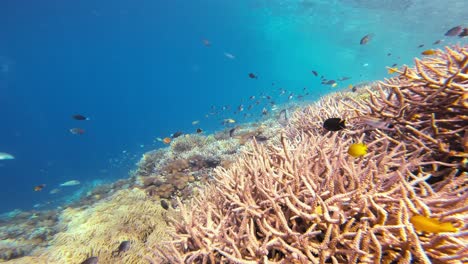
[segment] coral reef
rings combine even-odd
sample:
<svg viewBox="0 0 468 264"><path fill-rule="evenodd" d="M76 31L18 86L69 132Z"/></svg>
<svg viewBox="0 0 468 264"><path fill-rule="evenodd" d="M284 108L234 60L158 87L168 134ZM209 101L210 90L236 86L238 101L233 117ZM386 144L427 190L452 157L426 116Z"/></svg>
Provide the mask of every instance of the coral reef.
<svg viewBox="0 0 468 264"><path fill-rule="evenodd" d="M57 224L58 220L57 216L57 211L53 210L49 211L39 211L25 212L17 210L9 214L5 214L0 217L0 262L3 260L8 260L21 257L30 254L36 249L46 247L49 241L58 231Z"/></svg>
<svg viewBox="0 0 468 264"><path fill-rule="evenodd" d="M423 60L415 59L415 68L404 67L400 72L399 76L381 83L377 87L378 95L370 94L370 100L361 107L368 110L370 115L395 124L395 133L390 134L395 141L404 141L414 148L422 148L431 154L431 158L460 168L466 166L468 154L468 47L445 47L446 52L439 51L434 55Z"/></svg>
<svg viewBox="0 0 468 264"><path fill-rule="evenodd" d="M60 217L63 231L57 234L51 242L47 251L36 253L42 258L46 258L48 263L78 263L93 255L99 258L99 263L145 263L140 256L149 253L145 243L151 234L153 243L165 238L165 234L167 227L163 216L168 213L158 204L147 198L144 192L137 189L119 191L107 199L99 202L88 208L68 208L63 211ZM131 245L129 250L117 257L114 253L122 241L130 241Z"/></svg>
<svg viewBox="0 0 468 264"><path fill-rule="evenodd" d="M179 204L181 217L171 220L175 230L172 241L155 245L155 254L146 257L153 263L161 263L160 257L168 263L429 263L461 263L468 258L468 176L466 170L466 139L468 106L466 100L468 91L467 70L468 53L466 47L454 47L424 60L417 60L415 69L406 68L399 76L383 83L374 90L359 90L358 94L344 93L326 97L317 104L295 112L281 139L262 146L255 141L228 170L221 168L215 170L216 182L209 185L202 195L187 205ZM425 219L436 219L454 226L454 232L419 232L409 220L420 215ZM350 119L351 128L332 133L322 129L323 120L332 117L345 117ZM363 141L370 151L362 158L354 158L347 154L347 146ZM387 130L362 121L363 117L374 118L379 122L388 122L394 126ZM357 100L356 96L369 99L369 106ZM439 181L430 181L437 172Z"/></svg>

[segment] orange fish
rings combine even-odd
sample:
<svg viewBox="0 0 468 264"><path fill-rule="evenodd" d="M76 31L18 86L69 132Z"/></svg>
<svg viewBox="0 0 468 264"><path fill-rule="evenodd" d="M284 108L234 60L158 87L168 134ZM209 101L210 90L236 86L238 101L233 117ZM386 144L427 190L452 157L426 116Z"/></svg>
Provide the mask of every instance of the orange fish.
<svg viewBox="0 0 468 264"><path fill-rule="evenodd" d="M432 55L436 54L436 51L431 49L427 50L426 50L421 53L423 55Z"/></svg>
<svg viewBox="0 0 468 264"><path fill-rule="evenodd" d="M171 142L171 138L167 137L163 139L163 143L168 144Z"/></svg>
<svg viewBox="0 0 468 264"><path fill-rule="evenodd" d="M47 185L45 184L41 184L39 185L38 185L34 187L34 191L40 191Z"/></svg>

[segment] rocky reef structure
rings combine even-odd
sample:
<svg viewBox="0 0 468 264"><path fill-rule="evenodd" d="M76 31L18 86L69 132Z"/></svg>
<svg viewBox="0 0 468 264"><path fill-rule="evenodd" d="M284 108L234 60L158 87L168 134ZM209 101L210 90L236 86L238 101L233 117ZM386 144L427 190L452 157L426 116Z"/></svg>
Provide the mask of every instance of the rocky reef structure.
<svg viewBox="0 0 468 264"><path fill-rule="evenodd" d="M289 125L284 131L280 140L261 145L254 142L229 169L217 168L215 172L215 182L209 185L201 195L187 205L180 204L180 217L171 221L175 231L170 241L155 246L155 254L146 257L151 263L397 263L463 263L468 257L468 175L466 167L468 128L467 116L468 110L468 47L447 47L445 51L439 51L436 56L417 61L414 69L404 68L398 77L387 80L374 90L364 90L357 94L342 93L325 97L319 102L294 113ZM322 127L324 120L332 117L346 117L349 121L348 129L328 133ZM362 157L354 158L346 152L351 143L365 143L369 152Z"/></svg>
<svg viewBox="0 0 468 264"><path fill-rule="evenodd" d="M59 230L57 226L58 221L57 212L56 210L43 211L35 211L27 212L16 210L6 214L0 215L0 261L18 258L30 254L35 250L39 248L44 248L47 246L48 242Z"/></svg>

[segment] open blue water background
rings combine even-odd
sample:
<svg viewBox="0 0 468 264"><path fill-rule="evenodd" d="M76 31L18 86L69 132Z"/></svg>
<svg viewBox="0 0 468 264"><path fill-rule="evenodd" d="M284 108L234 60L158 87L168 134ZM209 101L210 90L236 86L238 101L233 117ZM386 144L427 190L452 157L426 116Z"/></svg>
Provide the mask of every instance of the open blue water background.
<svg viewBox="0 0 468 264"><path fill-rule="evenodd" d="M346 76L353 78L339 83L335 90L346 89L348 85L388 77L386 66L408 64L425 49L443 47L432 42L441 39L443 44L466 43L466 39L444 37L444 32L457 25L467 26L468 1L372 0L327 1L227 0L172 1L152 0L82 0L78 1L62 0L7 0L0 3L0 151L14 155L16 159L0 161L0 213L17 208L27 210L53 201L89 186L96 180L111 181L126 177L144 152L163 146L155 137L163 138L177 131L193 133L198 126L209 133L222 128L220 121L225 118L243 119L230 110L221 115L209 115L213 105L218 109L227 105L233 108L246 103L251 95L259 96L263 92L281 103L285 99L279 95L279 86L298 96L306 86L310 94L306 99L313 100L334 90L320 83L320 79L311 74L312 69L331 80ZM52 195L48 192L67 180L78 180L83 183L79 186L64 188L60 194ZM75 113L91 117L90 121L77 121L70 118ZM359 40L370 32L374 36L367 45L360 45ZM68 130L74 127L86 129L85 135L73 135ZM47 184L43 192L33 192L33 186ZM253 108L253 119L260 116L261 108ZM203 45L203 38L212 42L210 47ZM255 73L259 79L248 78L249 72ZM195 120L201 120L197 127L190 124ZM231 53L236 59L227 58L224 53Z"/></svg>

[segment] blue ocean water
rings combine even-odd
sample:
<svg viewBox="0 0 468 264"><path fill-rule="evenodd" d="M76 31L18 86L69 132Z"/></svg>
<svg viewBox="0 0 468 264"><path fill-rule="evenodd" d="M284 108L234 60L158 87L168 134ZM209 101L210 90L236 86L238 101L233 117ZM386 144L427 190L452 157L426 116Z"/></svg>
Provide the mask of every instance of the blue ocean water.
<svg viewBox="0 0 468 264"><path fill-rule="evenodd" d="M0 177L3 189L0 193L0 213L17 208L25 210L46 205L56 207L59 200L100 181L111 181L126 177L144 152L165 146L154 138L164 138L177 131L193 134L198 126L208 133L224 128L220 123L224 117L244 121L242 115L233 113L239 105L247 105L250 96L269 95L279 103L287 101L280 88L287 90L286 95L294 94L294 100L307 88L307 100L314 100L325 94L363 82L389 77L385 66L409 64L424 50L457 43L466 43L466 39L443 36L446 31L457 25L467 26L468 1L459 0L440 1L404 0L308 0L241 0L235 1L203 0L195 1L129 0L31 1L0 1L0 151L15 155L14 160L0 160ZM63 188L60 193L52 195L48 192L68 180L79 180L82 185ZM329 80L350 77L333 88L320 82L321 74ZM68 130L76 127L85 129L85 135L74 135ZM90 117L89 121L78 121L71 118L75 113ZM253 107L251 120L261 117L261 108ZM366 45L358 44L362 37L369 34L373 36ZM40 184L47 184L43 191L35 192L33 187ZM222 115L216 113L224 106L230 106ZM249 78L248 73L254 73L259 79ZM318 72L318 77L312 75L311 70ZM195 126L191 123L195 120L201 121ZM440 39L442 44L432 44Z"/></svg>

